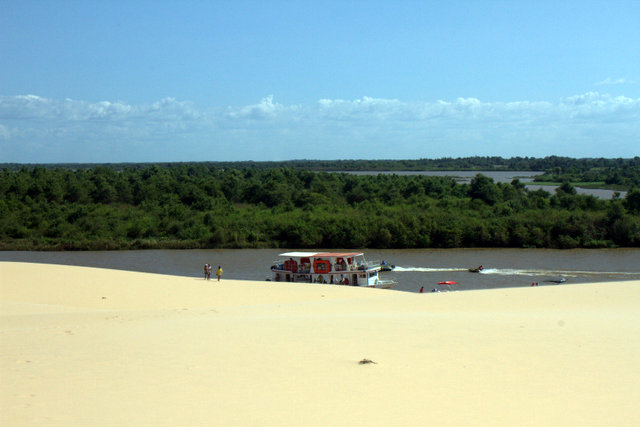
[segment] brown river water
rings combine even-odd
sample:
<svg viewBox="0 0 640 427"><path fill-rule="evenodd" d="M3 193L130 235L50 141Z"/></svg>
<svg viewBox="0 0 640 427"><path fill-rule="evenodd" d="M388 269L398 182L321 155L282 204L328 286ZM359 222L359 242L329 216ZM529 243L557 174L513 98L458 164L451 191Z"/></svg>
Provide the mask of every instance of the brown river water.
<svg viewBox="0 0 640 427"><path fill-rule="evenodd" d="M559 286L555 281L566 280L563 284L632 280L640 280L640 248L630 249L564 250L530 249L426 249L404 250L362 250L369 261L383 261L396 267L394 271L381 273L382 279L395 279L399 284L393 289L417 293L422 286L425 292L435 289L446 291L528 286L533 282L543 286ZM0 251L0 261L14 261L85 266L176 275L198 278L202 276L203 264L210 263L215 269L220 264L224 271L223 278L262 281L270 277L270 266L285 249L249 249L245 250L151 250L129 251L43 252L19 251ZM479 273L470 273L468 269L484 265L484 270ZM451 286L438 285L442 281L454 281L459 283Z"/></svg>

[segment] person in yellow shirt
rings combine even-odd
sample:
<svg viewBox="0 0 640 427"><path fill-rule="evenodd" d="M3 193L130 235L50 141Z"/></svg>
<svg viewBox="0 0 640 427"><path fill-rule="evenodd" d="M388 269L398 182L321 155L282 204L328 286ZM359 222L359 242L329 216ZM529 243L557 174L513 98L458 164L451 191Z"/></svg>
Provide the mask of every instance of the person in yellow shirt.
<svg viewBox="0 0 640 427"><path fill-rule="evenodd" d="M221 277L223 273L221 266L218 266L217 270L216 271L217 280L220 281Z"/></svg>

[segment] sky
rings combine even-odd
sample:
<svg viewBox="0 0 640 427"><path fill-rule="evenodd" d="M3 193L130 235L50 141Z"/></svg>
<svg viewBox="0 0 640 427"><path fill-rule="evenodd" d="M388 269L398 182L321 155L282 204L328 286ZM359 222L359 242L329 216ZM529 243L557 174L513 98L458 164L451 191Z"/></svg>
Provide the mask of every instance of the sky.
<svg viewBox="0 0 640 427"><path fill-rule="evenodd" d="M232 0L226 1L116 0L0 0L0 163L164 162L317 159L407 159L475 156L536 157L550 156L627 158L640 155L640 1L543 1L456 1L349 0L337 1Z"/></svg>

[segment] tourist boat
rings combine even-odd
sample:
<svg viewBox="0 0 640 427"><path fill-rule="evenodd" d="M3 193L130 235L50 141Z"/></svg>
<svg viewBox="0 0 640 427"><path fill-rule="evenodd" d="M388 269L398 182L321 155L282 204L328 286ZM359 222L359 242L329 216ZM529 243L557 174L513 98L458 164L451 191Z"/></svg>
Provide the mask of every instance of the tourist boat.
<svg viewBox="0 0 640 427"><path fill-rule="evenodd" d="M379 276L381 266L379 262L371 262L366 260L363 253L359 252L286 252L279 255L280 259L271 266L272 280L278 282L300 282L358 286L389 289L397 283L392 280L382 280Z"/></svg>

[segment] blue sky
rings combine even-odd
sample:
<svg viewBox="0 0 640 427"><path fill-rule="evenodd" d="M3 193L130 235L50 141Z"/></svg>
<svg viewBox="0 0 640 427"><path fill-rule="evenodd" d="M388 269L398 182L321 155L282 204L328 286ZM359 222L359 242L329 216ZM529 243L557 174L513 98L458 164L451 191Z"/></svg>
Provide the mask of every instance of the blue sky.
<svg viewBox="0 0 640 427"><path fill-rule="evenodd" d="M388 159L456 157L483 155L511 156L632 157L640 154L640 1L197 1L58 1L0 0L0 163L197 161L201 160Z"/></svg>

